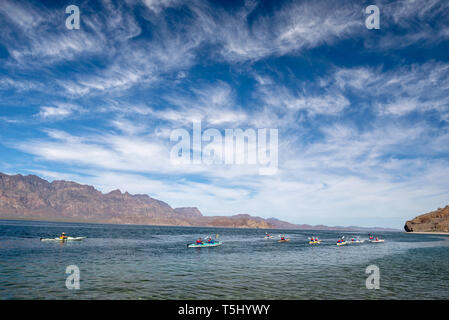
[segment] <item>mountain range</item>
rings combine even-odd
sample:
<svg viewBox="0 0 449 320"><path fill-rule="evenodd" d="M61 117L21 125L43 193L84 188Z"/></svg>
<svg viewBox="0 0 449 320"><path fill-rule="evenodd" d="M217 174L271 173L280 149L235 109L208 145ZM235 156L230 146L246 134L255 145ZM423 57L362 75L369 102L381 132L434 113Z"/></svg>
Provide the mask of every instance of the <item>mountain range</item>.
<svg viewBox="0 0 449 320"><path fill-rule="evenodd" d="M118 190L114 190L108 193L103 193L97 190L93 186L85 185L70 181L57 180L49 182L35 175L11 175L0 173L0 218L7 219L23 219L86 222L177 226L196 226L219 227L278 229L377 231L385 230L398 231L394 229L372 228L315 226L305 224L301 225L294 224L273 218L266 219L245 214L239 214L231 216L204 216L197 207L191 207L173 208L168 204L144 194L132 194Z"/></svg>

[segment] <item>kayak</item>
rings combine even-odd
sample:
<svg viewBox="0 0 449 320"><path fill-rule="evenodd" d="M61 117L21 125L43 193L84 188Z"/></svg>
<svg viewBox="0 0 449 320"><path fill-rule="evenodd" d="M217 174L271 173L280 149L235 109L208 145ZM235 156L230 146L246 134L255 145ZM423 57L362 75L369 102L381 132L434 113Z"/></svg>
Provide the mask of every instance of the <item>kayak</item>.
<svg viewBox="0 0 449 320"><path fill-rule="evenodd" d="M320 244L321 242L321 240L317 240L319 241L309 241L309 244Z"/></svg>
<svg viewBox="0 0 449 320"><path fill-rule="evenodd" d="M189 243L188 248L196 248L209 247L213 247L220 246L222 243L218 241L217 241L213 243L194 244L190 244Z"/></svg>
<svg viewBox="0 0 449 320"><path fill-rule="evenodd" d="M40 238L40 241L80 241L85 239L87 237L67 237L66 239L54 238Z"/></svg>
<svg viewBox="0 0 449 320"><path fill-rule="evenodd" d="M278 242L286 242L290 241L290 239L287 239L283 240L278 240Z"/></svg>
<svg viewBox="0 0 449 320"><path fill-rule="evenodd" d="M382 243L385 241L382 239L378 239L380 240L368 240L372 243Z"/></svg>
<svg viewBox="0 0 449 320"><path fill-rule="evenodd" d="M338 247L339 246L340 246L348 244L348 242L344 241L346 242L342 242L336 243Z"/></svg>
<svg viewBox="0 0 449 320"><path fill-rule="evenodd" d="M364 243L365 240L355 240L353 241L351 240L346 242L350 244L355 244Z"/></svg>
<svg viewBox="0 0 449 320"><path fill-rule="evenodd" d="M268 236L264 236L264 239L272 239L275 237L271 236L267 237Z"/></svg>

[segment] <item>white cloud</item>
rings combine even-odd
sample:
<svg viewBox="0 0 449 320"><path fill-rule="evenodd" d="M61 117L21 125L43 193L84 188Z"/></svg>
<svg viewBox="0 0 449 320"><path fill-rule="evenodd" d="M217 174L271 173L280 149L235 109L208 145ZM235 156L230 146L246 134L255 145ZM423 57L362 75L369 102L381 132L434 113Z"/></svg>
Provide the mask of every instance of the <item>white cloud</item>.
<svg viewBox="0 0 449 320"><path fill-rule="evenodd" d="M168 121L173 122L173 126L180 125L190 125L195 121L203 121L205 125L209 124L213 126L222 126L226 125L237 126L247 120L248 116L246 111L240 108L237 104L235 98L235 94L229 85L224 82L217 82L217 83L194 87L190 92L182 91L172 94L168 94L162 97L174 108L166 108L158 110L154 110L151 112L154 117Z"/></svg>
<svg viewBox="0 0 449 320"><path fill-rule="evenodd" d="M26 30L32 29L38 25L43 22L44 18L41 13L30 5L25 3L21 5L15 2L4 0L0 8L0 12L5 18L9 20L13 23Z"/></svg>
<svg viewBox="0 0 449 320"><path fill-rule="evenodd" d="M2 25L4 31L0 37L8 44L7 48L13 60L9 59L6 65L15 68L32 68L38 66L70 61L85 55L100 54L104 56L110 56L116 52L115 47L125 41L138 35L141 31L134 17L122 6L120 10L105 2L101 11L95 12L89 12L89 8L84 8L81 20L81 30L66 30L64 22L63 8L56 10L51 10L42 6L23 3L15 3L5 0L0 7L0 13L7 17L10 22ZM14 26L19 26L20 32L16 30Z"/></svg>
<svg viewBox="0 0 449 320"><path fill-rule="evenodd" d="M350 5L338 3L334 5L324 1L313 1L315 2L299 3L295 2L284 5L270 16L260 16L250 22L249 17L256 7L256 2L243 7L239 11L230 13L205 6L189 6L196 16L195 24L196 32L213 43L217 43L222 46L220 54L223 59L231 62L246 61L254 61L272 55L276 56L288 54L308 48L314 47L349 37L361 26L362 22L355 7Z"/></svg>
<svg viewBox="0 0 449 320"><path fill-rule="evenodd" d="M414 111L423 112L431 110L435 110L439 112L442 118L446 118L449 112L449 64L438 62L431 61L421 64L416 64L400 67L396 69L385 71L378 69L363 68L345 69L337 69L331 78L336 79L330 83L335 82L340 90L357 90L357 93L365 98L370 97L375 100L374 105L378 110L379 113L387 115L404 115Z"/></svg>
<svg viewBox="0 0 449 320"><path fill-rule="evenodd" d="M85 111L80 107L80 106L68 103L57 103L53 106L44 106L40 107L40 112L39 110L38 116L42 118L47 120L50 119L61 119L66 118L75 114L76 113L80 113Z"/></svg>
<svg viewBox="0 0 449 320"><path fill-rule="evenodd" d="M270 89L268 90L263 90L264 100L268 105L283 108L290 109L296 111L303 110L307 111L310 115L323 114L331 115L340 113L344 109L351 103L340 93L319 95L293 94L289 90L284 87L282 87L275 90Z"/></svg>
<svg viewBox="0 0 449 320"><path fill-rule="evenodd" d="M157 14L161 12L164 9L171 7L176 6L180 4L180 0L142 0L143 4L150 10Z"/></svg>

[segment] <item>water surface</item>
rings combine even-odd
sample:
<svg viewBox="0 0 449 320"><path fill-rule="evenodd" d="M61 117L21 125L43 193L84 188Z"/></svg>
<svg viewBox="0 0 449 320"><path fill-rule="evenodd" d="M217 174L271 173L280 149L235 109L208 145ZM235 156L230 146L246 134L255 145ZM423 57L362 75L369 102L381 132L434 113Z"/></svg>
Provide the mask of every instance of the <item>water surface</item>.
<svg viewBox="0 0 449 320"><path fill-rule="evenodd" d="M387 242L380 244L365 244L337 247L334 243L339 235L367 237L367 233L345 233L333 231L286 231L272 230L273 234L286 233L292 240L287 243L279 243L275 240L263 240L265 230L247 229L201 228L90 224L2 220L0 224L0 299L449 299L449 237L440 235L418 235L395 232L377 234ZM223 245L219 247L195 249L185 247L201 236L218 234ZM365 272L366 267L373 264L380 268L380 290L367 290L365 283L368 276ZM67 290L65 283L68 276L65 272L68 264L80 267L80 290ZM57 237L62 232L74 236L88 236L83 242L40 242L39 237ZM318 246L312 246L307 243L308 235L318 235L324 242Z"/></svg>

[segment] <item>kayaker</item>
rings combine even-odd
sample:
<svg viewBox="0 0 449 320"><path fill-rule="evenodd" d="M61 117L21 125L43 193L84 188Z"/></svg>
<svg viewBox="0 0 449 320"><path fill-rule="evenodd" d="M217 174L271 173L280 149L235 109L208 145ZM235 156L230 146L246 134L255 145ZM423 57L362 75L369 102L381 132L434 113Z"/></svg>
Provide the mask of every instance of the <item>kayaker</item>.
<svg viewBox="0 0 449 320"><path fill-rule="evenodd" d="M281 240L284 241L285 241L285 236L281 236Z"/></svg>
<svg viewBox="0 0 449 320"><path fill-rule="evenodd" d="M200 237L196 242L197 245L203 244L202 240Z"/></svg>
<svg viewBox="0 0 449 320"><path fill-rule="evenodd" d="M213 244L214 242L214 241L210 236L208 239L208 243L209 243Z"/></svg>
<svg viewBox="0 0 449 320"><path fill-rule="evenodd" d="M63 231L60 237L61 240L63 240L67 239L67 237Z"/></svg>

